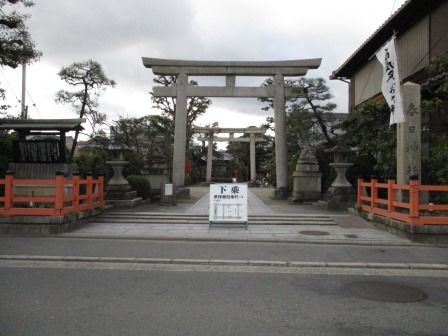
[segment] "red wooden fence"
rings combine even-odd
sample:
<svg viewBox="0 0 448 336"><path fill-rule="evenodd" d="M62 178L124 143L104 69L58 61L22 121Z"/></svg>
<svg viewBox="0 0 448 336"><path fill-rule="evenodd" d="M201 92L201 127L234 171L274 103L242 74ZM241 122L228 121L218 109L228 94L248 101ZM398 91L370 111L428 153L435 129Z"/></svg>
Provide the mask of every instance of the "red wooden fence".
<svg viewBox="0 0 448 336"><path fill-rule="evenodd" d="M63 174L57 174L55 179L15 179L13 175L7 174L4 179L0 179L0 186L4 184L4 195L0 197L0 215L7 216L62 216L71 213L78 213L85 210L90 210L96 208L104 207L104 178L101 176L95 179L90 175L83 179L76 175L69 179L64 178ZM16 196L15 193L18 186L27 187L38 186L45 187L52 191L53 195L49 196Z"/></svg>
<svg viewBox="0 0 448 336"><path fill-rule="evenodd" d="M358 209L385 217L401 221L411 225L440 224L448 225L448 204L421 203L421 192L448 192L448 186L432 185L421 185L419 180L410 180L409 184L396 184L394 180L388 180L387 183L380 183L375 179L365 183L361 177L358 181L357 202Z"/></svg>

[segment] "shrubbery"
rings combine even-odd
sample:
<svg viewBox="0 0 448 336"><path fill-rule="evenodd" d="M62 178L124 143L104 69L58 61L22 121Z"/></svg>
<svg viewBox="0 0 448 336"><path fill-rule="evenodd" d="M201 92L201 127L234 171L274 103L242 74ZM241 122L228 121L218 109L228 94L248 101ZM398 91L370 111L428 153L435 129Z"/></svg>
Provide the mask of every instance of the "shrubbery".
<svg viewBox="0 0 448 336"><path fill-rule="evenodd" d="M150 183L145 177L138 175L129 175L128 177L127 175L127 180L131 186L133 190L137 191L137 196L141 197L144 199L149 199L151 195L151 187Z"/></svg>
<svg viewBox="0 0 448 336"><path fill-rule="evenodd" d="M100 150L95 150L90 152L81 154L75 158L75 162L77 165L81 176L85 176L91 173L97 176L102 174L105 178L106 183L111 177L112 175L111 168L105 163L110 159L106 151Z"/></svg>

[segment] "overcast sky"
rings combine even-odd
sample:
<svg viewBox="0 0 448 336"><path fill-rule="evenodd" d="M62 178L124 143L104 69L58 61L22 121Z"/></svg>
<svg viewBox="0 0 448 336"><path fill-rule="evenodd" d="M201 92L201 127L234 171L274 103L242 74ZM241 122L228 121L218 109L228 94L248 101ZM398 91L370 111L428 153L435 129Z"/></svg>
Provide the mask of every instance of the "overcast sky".
<svg viewBox="0 0 448 336"><path fill-rule="evenodd" d="M31 118L73 118L77 116L68 108L54 103L55 93L65 86L56 74L61 68L74 62L92 59L101 63L107 76L117 81L117 87L107 90L100 102L99 110L108 114L110 120L121 116L141 116L157 113L151 106L149 93L153 85L151 70L143 67L141 57L205 60L279 60L313 58L323 58L320 69L309 71L307 77L324 77L333 93L338 112L347 112L347 84L337 81L331 81L327 78L398 8L403 4L405 0L381 0L371 1L349 0L184 0L133 0L125 1L103 0L35 0L36 5L27 11L32 15L29 24L31 35L43 53L41 60L28 68L27 79L29 114ZM223 127L244 127L261 124L269 114L260 110L261 105L254 99L215 99L208 112L197 123L203 125L216 121ZM19 112L20 106L16 99L21 97L21 69L13 71L4 68L0 77L1 84L6 90L13 107ZM255 83L260 84L264 80L260 78ZM244 85L246 80L236 81Z"/></svg>

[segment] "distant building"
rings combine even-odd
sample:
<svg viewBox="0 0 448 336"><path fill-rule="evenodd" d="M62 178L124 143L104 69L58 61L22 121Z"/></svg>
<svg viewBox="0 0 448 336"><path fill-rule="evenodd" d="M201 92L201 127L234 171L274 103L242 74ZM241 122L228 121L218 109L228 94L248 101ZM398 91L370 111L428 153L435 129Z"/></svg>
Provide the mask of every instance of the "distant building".
<svg viewBox="0 0 448 336"><path fill-rule="evenodd" d="M235 169L233 164L235 159L233 155L223 150L218 150L218 156L213 155L213 159L212 174L213 182L223 182L227 183L231 182L231 179L234 173L233 170ZM200 158L204 163L202 174L205 179L205 164L207 161L207 156L205 155Z"/></svg>
<svg viewBox="0 0 448 336"><path fill-rule="evenodd" d="M324 122L327 128L327 130L330 134L335 135L339 135L343 133L343 130L341 126L343 122L347 119L349 113L331 112L329 113L324 113L322 116ZM321 126L316 122L312 127L311 130L313 134L319 134L323 136L323 134ZM313 112L308 112L311 113Z"/></svg>
<svg viewBox="0 0 448 336"><path fill-rule="evenodd" d="M347 113L333 112L331 114L333 119L328 121L328 125L330 133L337 135L341 134L343 131L341 127L341 124L347 119L348 115ZM320 132L320 127L319 130Z"/></svg>
<svg viewBox="0 0 448 336"><path fill-rule="evenodd" d="M94 138L84 141L79 141L75 150L75 157L81 154L87 154L95 151L96 150L107 150L107 148L109 144L109 140L104 138Z"/></svg>

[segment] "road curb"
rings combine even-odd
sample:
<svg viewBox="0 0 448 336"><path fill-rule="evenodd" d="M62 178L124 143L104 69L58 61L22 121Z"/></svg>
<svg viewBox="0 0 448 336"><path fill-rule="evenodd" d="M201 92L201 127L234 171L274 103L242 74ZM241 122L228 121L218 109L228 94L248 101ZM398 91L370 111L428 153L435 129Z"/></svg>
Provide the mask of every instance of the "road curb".
<svg viewBox="0 0 448 336"><path fill-rule="evenodd" d="M62 256L21 255L0 255L0 260L9 261L37 261L70 262L99 263L145 264L160 264L183 265L199 265L230 266L269 267L312 268L352 268L396 270L402 269L413 270L439 270L448 271L448 264L399 263L380 263L358 262L318 262L296 261L255 260L231 259L190 259L168 258L139 258L105 257Z"/></svg>
<svg viewBox="0 0 448 336"><path fill-rule="evenodd" d="M220 242L271 243L298 244L337 245L379 246L395 246L399 247L420 246L428 246L428 244L424 244L412 242L399 242L379 240L362 240L357 238L357 240L337 239L309 239L259 238L244 238L222 237L178 237L156 236L134 236L90 234L86 235L80 234L73 234L65 235L64 234L57 236L41 236L41 238L48 238L87 239L100 239L123 240L137 240L160 241L210 242ZM440 245L442 247L448 247L447 245ZM430 245L433 246L439 246L439 245Z"/></svg>

